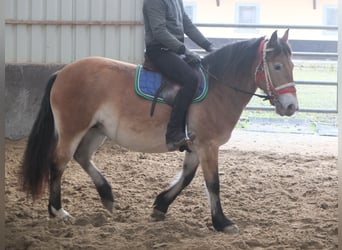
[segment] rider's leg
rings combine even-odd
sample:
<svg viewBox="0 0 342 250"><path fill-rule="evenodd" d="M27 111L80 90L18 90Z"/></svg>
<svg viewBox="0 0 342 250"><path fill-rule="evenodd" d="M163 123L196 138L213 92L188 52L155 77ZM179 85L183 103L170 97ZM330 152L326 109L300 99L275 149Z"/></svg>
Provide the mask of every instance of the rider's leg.
<svg viewBox="0 0 342 250"><path fill-rule="evenodd" d="M171 51L158 48L148 49L146 51L149 58L163 75L172 80L179 83L182 86L175 99L169 122L167 127L166 140L169 150L174 150L186 145L187 139L184 130L185 126L186 114L189 107L196 92L198 79L196 73L192 67L191 67L175 53Z"/></svg>

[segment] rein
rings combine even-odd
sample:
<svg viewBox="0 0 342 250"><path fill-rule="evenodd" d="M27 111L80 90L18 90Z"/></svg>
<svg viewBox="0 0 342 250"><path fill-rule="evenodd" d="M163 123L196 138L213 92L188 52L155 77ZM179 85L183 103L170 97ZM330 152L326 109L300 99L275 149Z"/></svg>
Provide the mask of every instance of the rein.
<svg viewBox="0 0 342 250"><path fill-rule="evenodd" d="M271 96L267 95L257 94L249 91L243 90L234 86L226 85L229 87L235 90L236 91L246 94L254 96L261 98L265 101L267 100L271 100ZM218 81L218 78L210 72L201 64L200 63L200 68L209 76Z"/></svg>
<svg viewBox="0 0 342 250"><path fill-rule="evenodd" d="M273 98L269 95L264 95L258 94L245 90L232 86L228 85L228 86L236 91L249 95L255 96L263 99L263 101L271 100ZM201 64L200 63L200 67L203 71L204 72L217 81L218 81L218 79L215 75L211 73Z"/></svg>

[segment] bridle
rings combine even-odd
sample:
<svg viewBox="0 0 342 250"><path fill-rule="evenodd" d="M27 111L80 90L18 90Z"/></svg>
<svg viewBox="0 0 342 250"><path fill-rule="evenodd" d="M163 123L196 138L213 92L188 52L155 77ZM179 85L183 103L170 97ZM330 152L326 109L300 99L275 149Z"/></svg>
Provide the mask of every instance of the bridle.
<svg viewBox="0 0 342 250"><path fill-rule="evenodd" d="M296 92L295 83L293 82L286 83L276 87L273 85L268 65L266 58L267 52L273 51L275 49L271 48L267 48L267 45L269 41L265 39L263 39L260 43L258 50L258 64L256 68L254 76L254 80L256 84L259 88L261 88L261 84L264 83L266 84L266 94L265 98L266 100L270 100L271 104L275 104L273 103L278 100L278 96L285 93L294 93Z"/></svg>

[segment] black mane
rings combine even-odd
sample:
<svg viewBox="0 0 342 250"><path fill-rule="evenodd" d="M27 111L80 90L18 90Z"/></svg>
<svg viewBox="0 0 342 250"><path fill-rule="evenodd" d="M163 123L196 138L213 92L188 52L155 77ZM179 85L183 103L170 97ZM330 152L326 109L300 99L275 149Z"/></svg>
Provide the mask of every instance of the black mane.
<svg viewBox="0 0 342 250"><path fill-rule="evenodd" d="M205 68L215 77L220 80L226 79L232 81L241 80L247 77L251 77L251 69L253 64L257 58L258 52L258 48L260 43L264 38L264 37L242 41L227 45L211 53L203 58L202 63Z"/></svg>

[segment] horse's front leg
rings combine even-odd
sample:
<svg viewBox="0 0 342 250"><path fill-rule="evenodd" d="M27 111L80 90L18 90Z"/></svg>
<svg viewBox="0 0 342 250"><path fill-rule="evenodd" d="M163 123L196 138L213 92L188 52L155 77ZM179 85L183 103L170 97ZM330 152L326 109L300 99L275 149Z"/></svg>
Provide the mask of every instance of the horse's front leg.
<svg viewBox="0 0 342 250"><path fill-rule="evenodd" d="M183 167L182 171L175 182L167 189L158 195L154 203L154 208L151 217L156 220L163 220L168 209L171 203L172 203L185 187L189 185L193 178L195 174L199 164L198 156L194 151L190 153L187 152L183 163Z"/></svg>
<svg viewBox="0 0 342 250"><path fill-rule="evenodd" d="M205 180L208 191L211 208L211 213L213 226L217 231L221 231L231 233L235 233L239 232L239 228L235 224L235 223L224 215L221 204L220 197L220 187L218 169L218 147L209 147L200 153L200 164L201 164Z"/></svg>

